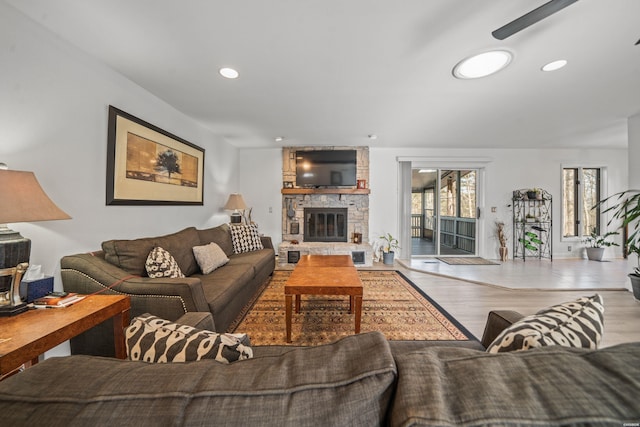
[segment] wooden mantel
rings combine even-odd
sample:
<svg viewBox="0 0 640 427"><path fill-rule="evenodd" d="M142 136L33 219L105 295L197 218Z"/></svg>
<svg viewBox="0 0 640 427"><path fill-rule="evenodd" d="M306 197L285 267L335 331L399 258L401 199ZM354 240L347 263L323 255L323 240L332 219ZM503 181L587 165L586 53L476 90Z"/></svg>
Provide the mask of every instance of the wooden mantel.
<svg viewBox="0 0 640 427"><path fill-rule="evenodd" d="M366 195L370 194L370 189L346 188L283 188L281 191L282 194L288 195L311 194L339 194L362 195Z"/></svg>

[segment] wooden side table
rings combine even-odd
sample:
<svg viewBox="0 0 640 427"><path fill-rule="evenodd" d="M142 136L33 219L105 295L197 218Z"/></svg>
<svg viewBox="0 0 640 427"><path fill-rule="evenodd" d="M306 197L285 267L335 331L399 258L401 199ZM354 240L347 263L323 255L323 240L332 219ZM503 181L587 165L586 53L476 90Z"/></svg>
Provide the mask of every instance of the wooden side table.
<svg viewBox="0 0 640 427"><path fill-rule="evenodd" d="M37 363L39 355L103 322L113 317L115 347L116 357L122 359L126 358L126 352L124 334L124 328L128 326L130 321L130 300L128 296L116 295L91 295L74 304L65 308L33 309L13 317L0 317L0 376L11 372L27 362Z"/></svg>

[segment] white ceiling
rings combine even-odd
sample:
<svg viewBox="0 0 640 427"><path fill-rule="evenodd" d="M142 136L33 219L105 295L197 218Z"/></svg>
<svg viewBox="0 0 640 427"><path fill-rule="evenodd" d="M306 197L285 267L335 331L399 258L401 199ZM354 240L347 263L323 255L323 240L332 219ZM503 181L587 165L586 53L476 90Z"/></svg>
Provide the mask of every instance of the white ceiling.
<svg viewBox="0 0 640 427"><path fill-rule="evenodd" d="M90 54L239 147L272 147L300 145L368 145L374 147L627 147L626 118L640 112L640 46L633 46L640 37L640 0L582 0L503 41L494 39L490 32L547 1L540 0L152 0L4 0L56 34ZM453 78L451 68L464 57L493 48L507 48L516 56L508 68L488 78L464 81ZM564 69L550 73L539 71L543 64L561 58L570 61ZM217 73L225 65L239 70L240 78L228 81ZM377 134L377 140L367 140L367 134ZM285 136L284 142L274 142L275 136Z"/></svg>

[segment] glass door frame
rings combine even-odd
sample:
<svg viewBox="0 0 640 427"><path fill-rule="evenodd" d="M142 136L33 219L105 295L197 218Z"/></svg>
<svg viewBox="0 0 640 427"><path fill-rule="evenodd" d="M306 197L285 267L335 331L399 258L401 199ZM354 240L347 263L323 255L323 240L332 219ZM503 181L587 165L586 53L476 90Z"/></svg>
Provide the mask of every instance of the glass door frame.
<svg viewBox="0 0 640 427"><path fill-rule="evenodd" d="M409 166L400 174L401 180L400 186L401 193L405 196L400 199L402 204L399 217L400 222L399 227L402 236L407 242L411 242L411 195L412 191L411 178L412 169L462 170L475 170L477 174L476 179L476 227L475 254L467 256L481 256L485 247L486 231L486 225L484 219L484 206L485 202L484 187L486 171L486 166L492 159L479 158L475 159L456 159L402 158L397 159L401 163ZM434 234L436 249L436 255L413 255L410 243L406 245L407 249L404 256L408 259L415 258L426 258L439 256L440 237L439 232ZM440 210L436 208L436 228L440 228ZM436 206L440 206L440 198L439 191L435 191ZM440 182L440 177L438 173L438 182Z"/></svg>

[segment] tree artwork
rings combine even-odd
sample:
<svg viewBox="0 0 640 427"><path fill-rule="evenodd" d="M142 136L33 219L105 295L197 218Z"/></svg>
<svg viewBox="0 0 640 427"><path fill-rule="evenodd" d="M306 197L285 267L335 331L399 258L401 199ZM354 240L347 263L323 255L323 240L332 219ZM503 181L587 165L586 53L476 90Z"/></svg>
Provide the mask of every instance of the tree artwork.
<svg viewBox="0 0 640 427"><path fill-rule="evenodd" d="M180 166L178 162L178 156L173 150L167 149L166 151L159 153L156 162L155 170L160 171L166 171L170 180L172 173L181 173Z"/></svg>

